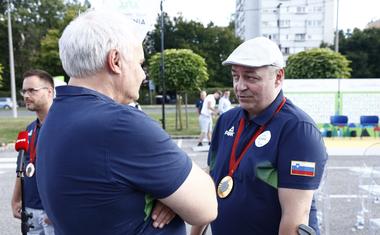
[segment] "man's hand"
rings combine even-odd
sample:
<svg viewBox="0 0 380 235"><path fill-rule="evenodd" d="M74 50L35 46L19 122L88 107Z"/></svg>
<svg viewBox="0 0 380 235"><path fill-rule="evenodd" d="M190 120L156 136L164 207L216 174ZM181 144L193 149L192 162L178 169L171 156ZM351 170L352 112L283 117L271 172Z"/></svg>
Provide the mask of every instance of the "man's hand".
<svg viewBox="0 0 380 235"><path fill-rule="evenodd" d="M21 201L15 202L12 201L11 206L12 204L12 208L13 216L16 218L21 219Z"/></svg>
<svg viewBox="0 0 380 235"><path fill-rule="evenodd" d="M163 204L159 201L157 200L154 208L152 213L153 225L156 228L163 228L165 225L170 223L170 222L176 215L171 209Z"/></svg>

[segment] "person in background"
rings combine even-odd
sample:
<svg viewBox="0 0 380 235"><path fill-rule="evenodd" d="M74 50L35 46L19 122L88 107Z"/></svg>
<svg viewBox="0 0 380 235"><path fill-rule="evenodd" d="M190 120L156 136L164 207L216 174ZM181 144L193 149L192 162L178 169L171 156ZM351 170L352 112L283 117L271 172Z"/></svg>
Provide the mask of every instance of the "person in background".
<svg viewBox="0 0 380 235"><path fill-rule="evenodd" d="M28 131L29 139L29 148L25 155L26 163L26 170L23 187L23 194L25 209L27 213L32 215L32 218L29 218L28 224L32 225L29 230L28 234L51 235L54 235L54 228L47 216L41 201L36 181L36 162L39 157L36 153L36 147L40 129L47 115L53 101L54 93L54 82L52 76L46 71L35 69L24 72L22 88L20 92L24 99L26 107L29 111L34 111L37 117L36 120L29 124L26 129ZM21 219L21 182L20 178L16 178L11 204L13 215L16 218Z"/></svg>
<svg viewBox="0 0 380 235"><path fill-rule="evenodd" d="M210 167L210 173L217 187L218 203L218 217L211 225L213 235L242 234L255 234L276 235L280 234L298 235L298 229L313 229L319 235L317 216L317 211L313 197L315 190L319 188L327 159L326 149L321 135L314 121L303 111L284 96L282 89L284 78L284 59L277 45L266 37L257 37L243 43L235 49L222 65L230 65L234 90L240 106L220 116L216 125L209 153L208 163ZM205 226L194 226L191 235L200 234Z"/></svg>
<svg viewBox="0 0 380 235"><path fill-rule="evenodd" d="M202 108L203 104L203 102L205 98L207 95L206 91L202 90L200 93L200 99L198 99L195 106L196 106L198 113L199 116L201 113Z"/></svg>
<svg viewBox="0 0 380 235"><path fill-rule="evenodd" d="M57 87L57 96L41 131L37 147L37 153L41 158L37 163L37 183L43 205L58 234L120 235L125 234L161 234L182 235L186 234L185 222L196 225L211 222L217 216L217 205L214 185L211 178L184 153L158 124L144 113L127 104L139 99L139 88L146 76L141 66L144 60L142 40L134 22L121 13L108 11L89 10L76 18L65 28L59 41L59 52L63 68L70 79L67 86ZM152 209L159 201L178 215L168 224L157 224Z"/></svg>
<svg viewBox="0 0 380 235"><path fill-rule="evenodd" d="M196 146L203 146L202 142L204 137L207 136L208 141L210 146L211 142L212 131L213 125L213 121L212 119L214 115L218 115L218 111L215 106L216 106L216 100L220 99L221 92L217 91L212 94L207 95L205 99L204 100L199 118L199 121L201 129L201 133L199 137L198 145Z"/></svg>
<svg viewBox="0 0 380 235"><path fill-rule="evenodd" d="M141 111L142 111L141 105L136 101L132 101L134 102L131 102L127 105L129 105L136 108Z"/></svg>
<svg viewBox="0 0 380 235"><path fill-rule="evenodd" d="M202 138L200 142L204 141L203 140L206 136L203 134L202 129L201 120L201 116L200 116L203 105L203 102L205 98L207 95L206 91L202 90L200 93L200 97L197 101L195 105L197 110L198 115L198 119L199 127L201 131L200 136L199 134L199 138Z"/></svg>
<svg viewBox="0 0 380 235"><path fill-rule="evenodd" d="M225 90L222 97L220 99L218 105L219 114L222 114L226 112L232 108L232 107L231 103L229 99L230 95L230 91L229 90Z"/></svg>

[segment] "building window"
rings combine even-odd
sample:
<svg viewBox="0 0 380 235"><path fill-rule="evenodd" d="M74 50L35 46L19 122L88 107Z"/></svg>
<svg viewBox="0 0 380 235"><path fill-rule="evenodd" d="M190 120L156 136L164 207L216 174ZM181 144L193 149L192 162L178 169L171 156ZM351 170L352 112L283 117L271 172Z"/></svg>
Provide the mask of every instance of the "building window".
<svg viewBox="0 0 380 235"><path fill-rule="evenodd" d="M290 50L289 51L289 47L285 47L283 48L283 52L285 55L289 54Z"/></svg>
<svg viewBox="0 0 380 235"><path fill-rule="evenodd" d="M306 11L306 7L298 6L296 9L296 13L299 14L303 14L308 13Z"/></svg>
<svg viewBox="0 0 380 235"><path fill-rule="evenodd" d="M295 34L295 41L305 41L306 34Z"/></svg>
<svg viewBox="0 0 380 235"><path fill-rule="evenodd" d="M320 6L315 7L313 8L313 12L322 12L322 7Z"/></svg>
<svg viewBox="0 0 380 235"><path fill-rule="evenodd" d="M278 36L277 34L262 34L264 35L262 36L267 35L267 38L273 40L277 40Z"/></svg>
<svg viewBox="0 0 380 235"><path fill-rule="evenodd" d="M309 27L320 27L322 25L322 21L320 20L306 20L305 24Z"/></svg>
<svg viewBox="0 0 380 235"><path fill-rule="evenodd" d="M280 27L282 28L286 28L290 27L290 20L280 20Z"/></svg>

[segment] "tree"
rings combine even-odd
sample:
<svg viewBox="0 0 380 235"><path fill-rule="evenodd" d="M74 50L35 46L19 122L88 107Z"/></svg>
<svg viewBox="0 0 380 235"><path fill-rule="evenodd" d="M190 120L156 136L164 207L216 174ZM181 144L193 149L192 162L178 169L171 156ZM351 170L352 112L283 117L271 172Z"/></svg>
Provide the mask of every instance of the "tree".
<svg viewBox="0 0 380 235"><path fill-rule="evenodd" d="M47 33L44 38L42 38L40 43L41 45L40 53L39 54L37 60L38 67L47 68L49 68L49 73L53 75L63 75L64 73L61 63L59 55L58 42L60 35L61 34L58 29L49 29Z"/></svg>
<svg viewBox="0 0 380 235"><path fill-rule="evenodd" d="M64 4L63 0L20 0L18 1L11 1L11 8L14 54L16 85L21 87L21 79L23 72L31 68L35 67L35 62L39 52L40 39L44 36L49 28L53 28L59 26L59 21L62 17L62 9L64 9ZM0 34L6 43L0 46L0 51L8 51L8 31L7 20L0 22L4 25L0 29L2 30ZM9 65L9 57L7 52L1 62L4 66L4 74L5 78L10 78ZM7 4L5 0L1 7L5 11L0 11L1 17L6 19L6 10ZM4 79L4 89L10 89L10 79Z"/></svg>
<svg viewBox="0 0 380 235"><path fill-rule="evenodd" d="M45 61L41 59L45 57L50 59L52 54L46 57L46 55L40 55L41 51L47 52L48 50L53 48L54 40L57 35L55 30L61 32L67 23L67 12L74 6L81 6L83 10L90 6L86 0L84 4L77 0L66 1L64 0L18 0L16 1L11 1L12 26L15 66L16 86L20 87L22 82L22 76L23 72L31 68L37 68L46 69L54 75L55 71L60 70L55 67L51 67L50 61ZM7 13L7 1L1 1L0 6L0 51L8 52ZM3 53L3 56L0 56L0 63L4 65L4 78L10 78L9 63L9 57L8 53ZM10 79L4 79L4 86L0 89L10 90ZM44 44L47 48L40 50ZM56 62L54 57L55 65Z"/></svg>
<svg viewBox="0 0 380 235"><path fill-rule="evenodd" d="M206 26L198 22L185 20L181 17L174 17L174 22L170 20L169 16L165 13L164 16L164 48L168 49L172 48L177 49L189 49L203 57L206 61L210 78L207 83L207 86L211 87L224 86L231 86L232 82L229 69L221 64L228 56L242 41L234 35L234 24L232 23L227 27L220 27L216 26L211 23ZM145 43L148 60L154 53L161 51L160 21L159 17L157 23L155 26L155 30L149 33Z"/></svg>
<svg viewBox="0 0 380 235"><path fill-rule="evenodd" d="M330 49L326 48L316 48L300 52L296 54L289 56L288 61L287 59L286 74L285 72L287 78L349 78L351 69L349 68L350 61L343 56L339 53L335 52Z"/></svg>
<svg viewBox="0 0 380 235"><path fill-rule="evenodd" d="M200 90L208 79L207 67L204 59L200 56L188 49L168 49L164 51L165 65L164 75L166 88L177 91L177 102L176 117L180 117L175 121L179 120L180 127L176 129L182 129L181 106L181 94L186 94L187 91ZM161 54L156 52L149 60L149 76L157 85L161 84L160 69Z"/></svg>
<svg viewBox="0 0 380 235"><path fill-rule="evenodd" d="M3 68L1 64L0 65L0 88L3 87L3 76L2 78Z"/></svg>
<svg viewBox="0 0 380 235"><path fill-rule="evenodd" d="M37 57L36 63L38 67L45 68L49 68L49 73L53 75L65 75L65 71L64 71L60 60L59 53L58 43L59 39L62 34L64 29L75 17L79 15L80 12L84 12L90 5L82 5L78 3L74 2L75 3L69 3L64 7L66 7L63 18L59 23L58 27L54 28L48 30L45 36L41 39L40 44L40 52Z"/></svg>
<svg viewBox="0 0 380 235"><path fill-rule="evenodd" d="M354 29L352 33L348 32L345 34L340 34L339 47L339 51L344 55L350 60L352 61L352 77L357 78L380 78L380 68L379 64L380 58L380 28L369 28L362 31L359 29Z"/></svg>

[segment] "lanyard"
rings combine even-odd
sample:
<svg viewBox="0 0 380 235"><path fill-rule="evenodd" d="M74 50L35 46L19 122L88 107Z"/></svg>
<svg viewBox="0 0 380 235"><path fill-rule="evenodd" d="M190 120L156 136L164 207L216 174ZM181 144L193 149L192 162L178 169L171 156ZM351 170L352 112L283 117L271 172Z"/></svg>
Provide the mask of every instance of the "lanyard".
<svg viewBox="0 0 380 235"><path fill-rule="evenodd" d="M33 164L35 163L36 155L36 142L35 144L36 140L37 132L39 130L39 126L36 122L36 125L33 131L31 142L30 149L30 160L29 162Z"/></svg>
<svg viewBox="0 0 380 235"><path fill-rule="evenodd" d="M229 171L228 175L232 177L233 174L239 165L241 160L242 160L249 148L255 141L259 135L263 132L266 127L273 118L277 112L278 113L281 110L284 105L286 101L286 100L285 96L282 101L275 111L272 115L271 118L254 133L253 136L248 143L243 149L238 158L236 160L236 149L241 135L245 125L245 119L244 117L240 119L238 131L234 141L230 158L229 165Z"/></svg>

